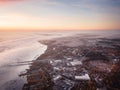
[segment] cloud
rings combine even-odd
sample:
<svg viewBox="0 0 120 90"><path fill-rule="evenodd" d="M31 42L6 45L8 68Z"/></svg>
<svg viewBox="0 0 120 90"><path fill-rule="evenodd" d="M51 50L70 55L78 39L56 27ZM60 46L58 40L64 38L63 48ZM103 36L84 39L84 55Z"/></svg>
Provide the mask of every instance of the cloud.
<svg viewBox="0 0 120 90"><path fill-rule="evenodd" d="M1 3L5 3L12 2L24 1L27 1L25 0L0 0Z"/></svg>
<svg viewBox="0 0 120 90"><path fill-rule="evenodd" d="M8 5L19 2L27 1L29 0L0 0L0 6Z"/></svg>
<svg viewBox="0 0 120 90"><path fill-rule="evenodd" d="M75 7L87 10L101 12L118 12L119 14L120 10L119 12L120 8L120 0L80 0L71 4L73 5L71 6Z"/></svg>
<svg viewBox="0 0 120 90"><path fill-rule="evenodd" d="M26 2L27 1L29 5L29 1L31 4L31 2L39 4L48 5L62 5L61 1L60 3L59 0L0 0L0 4L1 6L15 4L21 2Z"/></svg>
<svg viewBox="0 0 120 90"><path fill-rule="evenodd" d="M103 11L107 11L105 10L110 11L111 11L111 10L115 12L120 12L119 10L120 8L120 0L0 0L0 6L8 5L24 2L28 2L23 5L29 5L29 3L32 5L37 4L35 5L41 6L39 5L52 6L62 6L75 7L85 10L96 11L100 11L98 12Z"/></svg>

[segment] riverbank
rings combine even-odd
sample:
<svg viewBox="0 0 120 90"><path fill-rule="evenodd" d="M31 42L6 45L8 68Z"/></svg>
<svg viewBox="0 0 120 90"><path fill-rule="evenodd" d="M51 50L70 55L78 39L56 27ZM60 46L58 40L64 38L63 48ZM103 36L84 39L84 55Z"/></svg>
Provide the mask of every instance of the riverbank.
<svg viewBox="0 0 120 90"><path fill-rule="evenodd" d="M106 89L107 89L107 85L104 84L104 78L108 76L111 72L111 68L119 61L120 57L119 58L120 49L119 44L120 46L120 42L119 38L114 38L116 39L110 38L101 38L90 35L89 37L77 35L73 36L60 38L49 40L44 40L39 42L48 46L46 52L39 57L31 64L29 69L28 69L26 74L27 78L27 83L24 84L23 90L35 89L38 90L80 90L78 89L87 90Z"/></svg>

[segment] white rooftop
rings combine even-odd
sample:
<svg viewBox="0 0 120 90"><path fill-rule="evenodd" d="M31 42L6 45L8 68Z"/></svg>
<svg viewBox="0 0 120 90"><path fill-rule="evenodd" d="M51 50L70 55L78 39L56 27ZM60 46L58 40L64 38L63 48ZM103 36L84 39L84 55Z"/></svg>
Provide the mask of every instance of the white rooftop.
<svg viewBox="0 0 120 90"><path fill-rule="evenodd" d="M58 75L52 79L55 81L57 80L62 77L61 76L61 75Z"/></svg>
<svg viewBox="0 0 120 90"><path fill-rule="evenodd" d="M71 62L70 62L72 66L81 65L82 65L82 62L80 61L73 61Z"/></svg>
<svg viewBox="0 0 120 90"><path fill-rule="evenodd" d="M88 74L84 74L86 75L79 76L75 76L75 79L78 80L90 80L90 78Z"/></svg>
<svg viewBox="0 0 120 90"><path fill-rule="evenodd" d="M58 63L63 61L61 60L55 60L54 62Z"/></svg>

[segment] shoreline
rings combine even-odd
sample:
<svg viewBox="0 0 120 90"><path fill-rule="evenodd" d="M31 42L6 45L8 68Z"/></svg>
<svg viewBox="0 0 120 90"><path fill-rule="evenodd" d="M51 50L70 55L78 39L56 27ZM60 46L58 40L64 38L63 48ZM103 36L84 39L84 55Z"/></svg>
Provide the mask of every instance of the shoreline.
<svg viewBox="0 0 120 90"><path fill-rule="evenodd" d="M46 46L40 43L38 44L40 44L38 50L37 48L37 52L35 51L33 51L37 53L35 54L38 54L33 57L28 59L29 60L31 60L31 62L24 61L23 60L20 62L17 61L12 63L1 66L0 73L2 74L0 76L2 77L1 80L0 84L1 82L0 90L14 90L12 89L17 90L21 90L24 84L25 82L26 84L26 78L24 77L19 77L19 74L27 70L24 69L28 69L30 64L32 62L34 61L32 60L36 60L39 56L39 55L44 53L46 49L43 51L44 50L40 48L42 47L45 48ZM27 60L27 59L28 58L24 59ZM38 51L39 49L39 53Z"/></svg>
<svg viewBox="0 0 120 90"><path fill-rule="evenodd" d="M72 90L76 89L77 90L77 87L81 88L83 90L88 90L86 89L92 90L109 88L106 86L104 86L104 83L99 81L99 79L100 79L104 80L103 76L106 77L112 72L111 68L114 64L117 61L115 61L111 58L107 56L112 53L108 52L112 49L115 52L117 52L117 54L113 53L115 56L119 58L119 50L115 49L113 49L117 47L112 44L119 44L120 42L118 42L119 39L98 38L94 38L94 36L91 37L93 38L85 38L85 36L83 37L76 35L78 36L73 36L65 37L49 40L45 40L39 41L43 44L47 45L48 48L47 49L44 54L43 54L36 59L30 66L30 67L27 71L27 83L24 84L23 90L27 90L29 88L33 89L36 88L36 90L48 90L46 89L53 90ZM97 86L94 84L97 83ZM103 47L107 47L107 49L105 48ZM109 48L108 46L109 43Z"/></svg>

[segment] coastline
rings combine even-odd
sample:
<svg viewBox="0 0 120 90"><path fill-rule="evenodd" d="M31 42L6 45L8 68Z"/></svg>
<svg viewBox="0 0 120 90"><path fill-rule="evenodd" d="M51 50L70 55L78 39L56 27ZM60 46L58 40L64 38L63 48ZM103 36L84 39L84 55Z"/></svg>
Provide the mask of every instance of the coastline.
<svg viewBox="0 0 120 90"><path fill-rule="evenodd" d="M14 89L14 90L21 90L25 82L26 83L26 77L19 77L19 74L25 72L25 69L28 69L29 68L29 64L32 62L32 60L36 60L38 56L39 57L40 54L43 54L47 48L47 46L44 45L39 43L39 42L37 42L39 44L35 46L35 45L33 45L33 50L32 50L32 47L30 47L31 49L29 50L29 48L26 47L28 50L26 50L26 52L25 52L26 54L23 55L29 54L28 56L31 55L30 58L26 58L26 57L24 57L25 61L24 60L21 60L21 61L18 60L18 61L9 63L7 65L1 66L0 73L1 73L1 76L2 78L1 78L1 82L0 83L1 83L0 90L13 90ZM31 53L32 54L26 53L27 51L30 51L30 50L33 51L33 53ZM7 78L4 78L5 77L8 76ZM13 51L15 51L14 49ZM34 52L33 50L35 50ZM22 52L21 54L23 54ZM15 56L16 54L14 54ZM35 49L35 48L37 48ZM42 48L44 48L42 49ZM28 60L26 61L26 60ZM2 74L2 73L4 73ZM5 74L3 75L3 74ZM33 57L32 57L33 56ZM9 58L9 57L8 57ZM14 59L14 58L13 58ZM18 62L19 61L19 62ZM30 61L31 61L31 62ZM9 76L8 75L9 75Z"/></svg>
<svg viewBox="0 0 120 90"><path fill-rule="evenodd" d="M106 77L110 74L111 74L111 68L114 64L111 63L114 62L112 58L106 57L110 54L109 50L111 50L111 49L118 53L119 53L119 50L112 48L115 47L115 48L117 47L112 44L120 43L117 41L120 39L106 38L97 38L93 36L90 37L92 38L87 37L87 38L76 35L77 36L73 36L58 38L50 40L44 40L40 41L40 42L48 47L44 54L43 54L36 59L30 66L30 67L25 75L27 76L27 83L24 84L23 90L27 90L29 88L33 89L36 88L36 90L48 90L46 89L53 90L72 90L76 89L77 90L77 87L81 88L83 90L88 90L86 89L92 90L101 89L105 89L108 87L104 86L104 83L98 81L98 84L95 80L96 78L98 79L102 78L104 81L103 76ZM114 53L116 57L119 57L120 56ZM96 83L99 85L95 86L95 84ZM107 47L107 49L103 48L106 47ZM97 74L97 78L95 75ZM104 53L105 55L101 54ZM109 48L108 46L109 43ZM98 73L94 73L95 72L96 72ZM102 52L101 50L102 48ZM95 68L96 66L96 70Z"/></svg>
<svg viewBox="0 0 120 90"><path fill-rule="evenodd" d="M0 89L2 90L6 90L7 87L9 90L14 88L14 90L21 90L22 86L26 81L27 80L23 77L24 78L22 81L21 77L18 77L20 74L25 72L29 67L29 66L32 62L30 61L35 60L36 60L37 56L38 58L41 53L42 55L41 50L43 50L39 42L37 41L42 40L47 40L58 37L63 37L71 35L72 34L65 34L59 33L61 34L56 34L56 31L55 34L50 32L49 34L39 32L35 33L37 32L34 32L34 35L32 31L32 33L23 34L25 33L23 33L19 36L18 33L15 33L16 37L12 38L11 36L8 40L6 37L4 41L0 43L0 51L3 51L1 52L0 53L0 62L1 60L0 67ZM20 85L16 82L20 82L21 85ZM18 39L17 35L18 36L20 37ZM20 36L23 35L23 37ZM47 45L46 48L47 50ZM4 49L6 50L3 50Z"/></svg>

